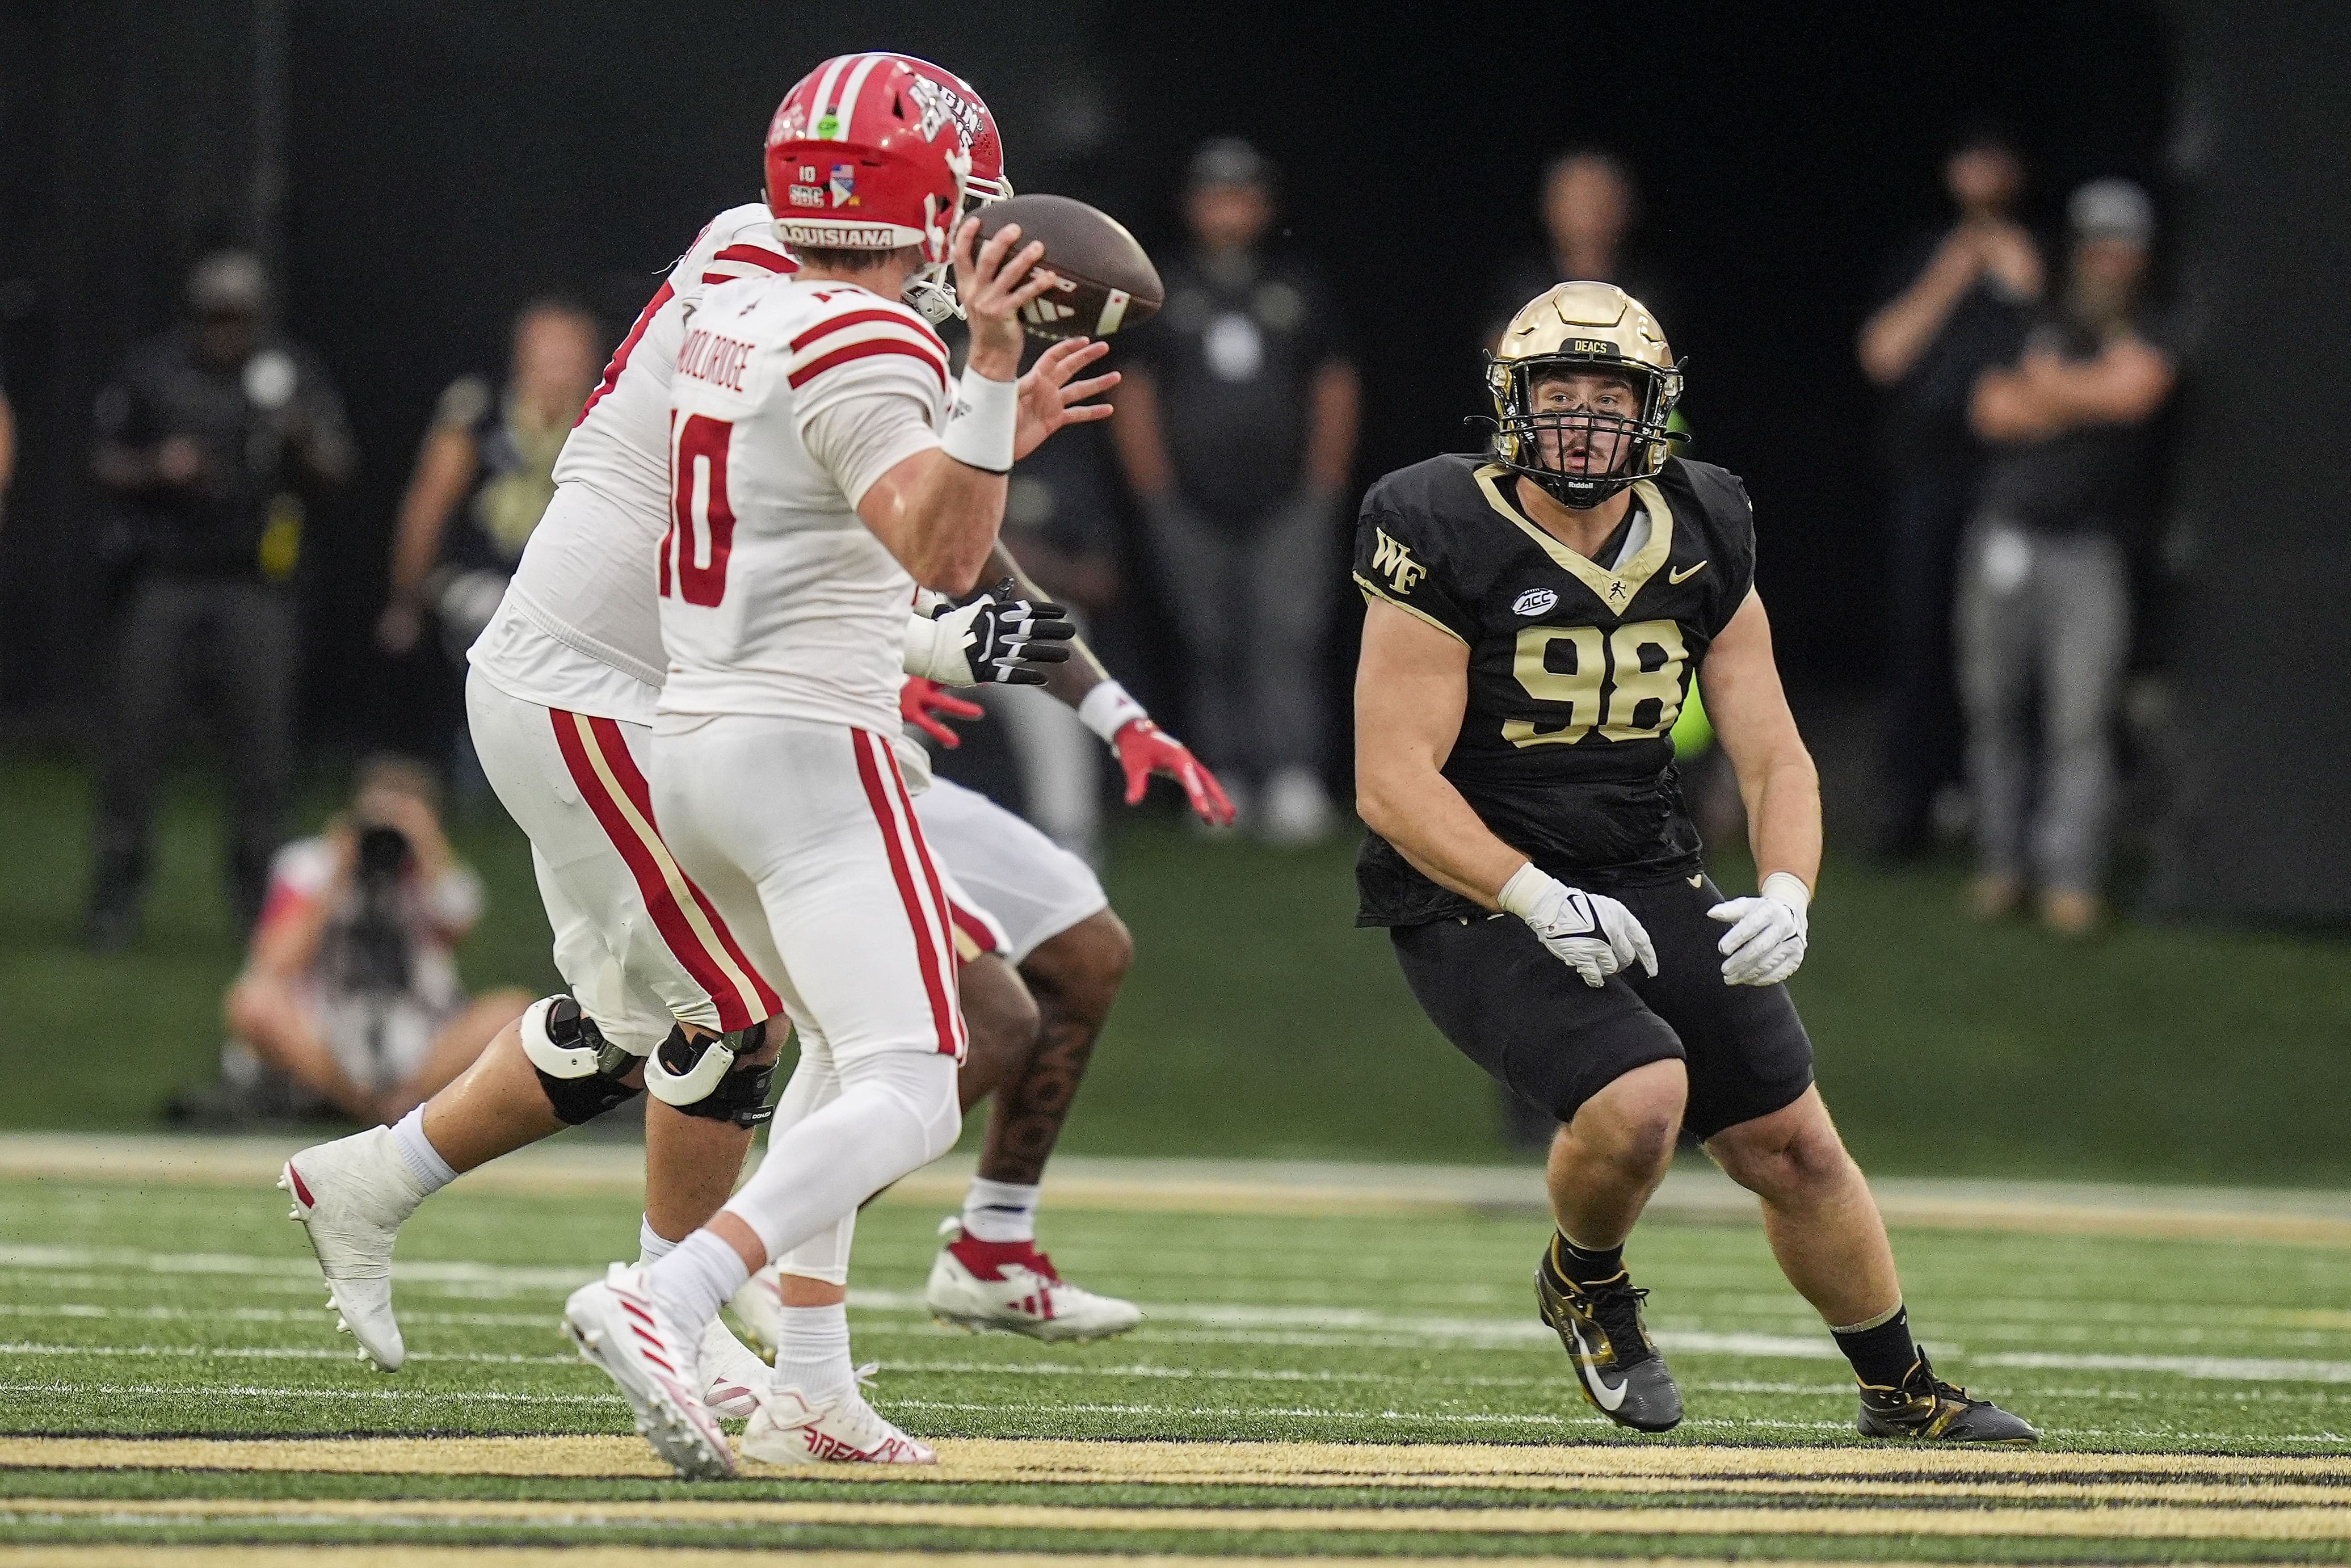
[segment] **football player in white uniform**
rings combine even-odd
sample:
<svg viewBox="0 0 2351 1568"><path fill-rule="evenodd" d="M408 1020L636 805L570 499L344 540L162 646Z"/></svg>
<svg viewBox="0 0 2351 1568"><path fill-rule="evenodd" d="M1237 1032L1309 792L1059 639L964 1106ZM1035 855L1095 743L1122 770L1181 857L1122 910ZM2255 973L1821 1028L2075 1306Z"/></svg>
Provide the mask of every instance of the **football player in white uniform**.
<svg viewBox="0 0 2351 1568"><path fill-rule="evenodd" d="M668 844L779 993L801 1048L760 1165L711 1221L647 1268L618 1265L566 1303L565 1330L627 1396L649 1440L685 1476L732 1474L735 1460L705 1399L697 1348L721 1304L770 1260L846 1222L864 1198L949 1148L961 1124L956 1075L966 1051L949 901L895 757L905 607L917 586L956 596L972 589L994 549L1012 462L1064 423L1107 413L1100 405L1074 412L1050 389L1040 417L1018 382L1023 332L1018 312L1054 281L1010 225L985 243L964 213L978 103L963 82L904 57L873 53L829 60L788 94L768 133L768 205L801 265L799 274L716 286L691 317L672 379L671 526L658 553L661 631L670 664L656 718L652 795ZM965 373L951 383L946 347L900 296L949 254L972 333ZM774 1386L751 1417L745 1453L802 1461L821 1412L789 1386ZM704 1036L663 1070L680 1079L719 1085L737 1074L727 1040Z"/></svg>
<svg viewBox="0 0 2351 1568"><path fill-rule="evenodd" d="M672 1018L739 1030L772 994L717 914L653 833L643 774L647 729L664 674L650 559L667 520L668 375L686 340L685 310L713 284L791 270L764 204L720 214L671 272L619 348L558 465L559 493L496 620L472 653L471 714L494 784L532 839L569 997L549 998L495 1045L473 1072L399 1124L302 1151L281 1174L328 1276L330 1306L370 1363L394 1371L405 1353L390 1301L389 1266L396 1228L426 1195L463 1172L636 1093L644 1056L674 1035L681 1054L692 1044ZM1031 1240L1036 1178L1128 957L1125 936L1089 870L985 798L950 787L921 798L924 823L1008 911L1005 925L950 892L975 1049L963 1078L967 1105L1012 1071L963 1222L933 1273L931 1298L940 1315L1055 1337L1117 1332L1138 1315L1131 1306L1061 1284ZM687 1087L656 1072L648 1120L647 1260L705 1220L728 1192L748 1141L756 1080L726 1078L689 1113L672 1103ZM918 678L1036 680L1022 661L1058 655L1024 640L1065 632L1019 602L982 603L909 625L904 668ZM1157 728L1078 643L1078 660L1052 670L1051 687L1113 743L1135 800L1154 770L1177 778L1209 821L1229 820L1220 789L1184 747ZM829 1458L904 1453L852 1387L837 1285L812 1308L785 1313L773 1284L737 1301L773 1339L793 1319L803 1353L838 1340L837 1375L804 1375L810 1389L845 1389L806 1445ZM747 1414L766 1371L716 1328L704 1347L707 1381L730 1415ZM1068 383L1100 350L1065 345L1028 382L1032 397L1074 402L1109 382ZM982 109L968 188L982 195L1001 190L1000 151ZM839 1265L810 1252L810 1287L845 1276L845 1233ZM1043 1015L1008 971L1007 957L1035 985ZM910 744L901 753L910 772L923 758ZM999 549L987 580L1010 567ZM910 291L943 298L928 278ZM745 1051L747 1070L773 1053Z"/></svg>

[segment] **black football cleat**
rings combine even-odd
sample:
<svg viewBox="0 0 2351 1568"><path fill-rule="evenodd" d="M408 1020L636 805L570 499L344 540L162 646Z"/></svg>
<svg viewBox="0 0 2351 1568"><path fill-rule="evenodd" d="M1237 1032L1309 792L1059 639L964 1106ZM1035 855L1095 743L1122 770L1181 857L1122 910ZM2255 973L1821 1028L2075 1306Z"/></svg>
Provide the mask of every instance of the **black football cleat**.
<svg viewBox="0 0 2351 1568"><path fill-rule="evenodd" d="M1632 1287L1625 1272L1593 1285L1556 1287L1548 1268L1539 1264L1536 1280L1541 1317L1562 1337L1587 1401L1617 1424L1641 1432L1665 1432L1680 1423L1684 1407L1676 1382L1646 1330L1641 1304L1648 1291Z"/></svg>
<svg viewBox="0 0 2351 1568"><path fill-rule="evenodd" d="M2021 1445L2038 1442L2041 1434L2025 1420L1937 1377L1924 1351L1897 1386L1861 1385L1857 1431L1865 1437L1928 1440L1956 1443Z"/></svg>

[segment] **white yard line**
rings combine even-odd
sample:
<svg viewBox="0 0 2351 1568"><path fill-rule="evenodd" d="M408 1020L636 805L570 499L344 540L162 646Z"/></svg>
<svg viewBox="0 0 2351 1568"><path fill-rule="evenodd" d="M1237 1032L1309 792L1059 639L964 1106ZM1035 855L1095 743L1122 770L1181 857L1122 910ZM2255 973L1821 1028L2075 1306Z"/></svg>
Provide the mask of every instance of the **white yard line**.
<svg viewBox="0 0 2351 1568"><path fill-rule="evenodd" d="M310 1388L239 1385L205 1385L199 1390L183 1384L162 1385L53 1380L38 1382L0 1382L0 1393L120 1396L169 1396L181 1399L196 1391L207 1398L266 1399L378 1400L386 1402L420 1401L520 1405L561 1404L611 1404L621 1396L616 1393L588 1394L528 1394L499 1391L429 1391L408 1388Z"/></svg>
<svg viewBox="0 0 2351 1568"><path fill-rule="evenodd" d="M1541 1208L1541 1174L1531 1166L1479 1166L1285 1161L1163 1160L1063 1156L1053 1163L1052 1200L1061 1207L1198 1213L1319 1214ZM2063 1233L2187 1237L2351 1247L2351 1193L2062 1183L1883 1179L1873 1184L1888 1218L1896 1224ZM266 1186L298 1144L293 1139L18 1133L0 1134L0 1177ZM637 1144L570 1138L523 1151L462 1179L470 1190L640 1192L643 1150ZM1696 1217L1753 1216L1755 1200L1701 1161L1678 1164L1648 1207L1651 1213ZM972 1167L970 1155L950 1155L885 1193L885 1202L927 1204L958 1201Z"/></svg>
<svg viewBox="0 0 2351 1568"><path fill-rule="evenodd" d="M1239 1335L1238 1343L1255 1343L1267 1333L1311 1334L1335 1348L1359 1343L1362 1335L1402 1336L1419 1345L1546 1345L1553 1336L1542 1324L1521 1317L1496 1318L1399 1313L1358 1307L1189 1302L1149 1306L1145 1330L1174 1325ZM2351 1384L2351 1361L2209 1355L2116 1354L2088 1351L1987 1352L1970 1356L1962 1349L1938 1341L1939 1352L1973 1367L2153 1373L2200 1379ZM227 1253L158 1253L131 1249L59 1245L0 1246L0 1265L30 1270L112 1264L131 1271L310 1277L314 1265L303 1260ZM1840 1354L1824 1334L1664 1331L1656 1335L1663 1348L1674 1353L1834 1362ZM575 1268L489 1264L465 1260L395 1263L397 1280L521 1291L561 1289L578 1283L584 1272ZM852 1291L851 1303L866 1312L928 1313L916 1291Z"/></svg>
<svg viewBox="0 0 2351 1568"><path fill-rule="evenodd" d="M0 1356L47 1356L318 1361L342 1363L359 1359L352 1350L294 1346L117 1345L79 1345L22 1342L0 1342ZM583 1367L585 1364L575 1354L535 1354L481 1353L411 1353L405 1359L412 1363Z"/></svg>

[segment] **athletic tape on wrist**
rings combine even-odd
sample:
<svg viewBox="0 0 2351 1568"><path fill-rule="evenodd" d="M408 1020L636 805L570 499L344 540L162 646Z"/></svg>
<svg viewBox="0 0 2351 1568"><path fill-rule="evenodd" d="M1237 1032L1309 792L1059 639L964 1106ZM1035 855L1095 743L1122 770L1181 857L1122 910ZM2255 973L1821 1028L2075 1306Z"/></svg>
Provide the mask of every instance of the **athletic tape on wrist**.
<svg viewBox="0 0 2351 1568"><path fill-rule="evenodd" d="M937 663L939 622L924 615L916 614L909 617L904 634L902 653L902 671L905 675L935 680L935 667Z"/></svg>
<svg viewBox="0 0 2351 1568"><path fill-rule="evenodd" d="M962 374L941 446L947 455L970 466L998 474L1008 473L1013 465L1019 397L1017 382L995 382L967 366Z"/></svg>
<svg viewBox="0 0 2351 1568"><path fill-rule="evenodd" d="M1524 919L1531 918L1538 904L1551 889L1561 886L1555 879L1539 870L1530 862L1519 868L1497 893L1497 903L1503 911Z"/></svg>
<svg viewBox="0 0 2351 1568"><path fill-rule="evenodd" d="M1116 680L1105 679L1088 691L1080 703L1077 712L1081 723L1106 743L1113 742L1117 733L1128 724L1148 716L1146 710Z"/></svg>
<svg viewBox="0 0 2351 1568"><path fill-rule="evenodd" d="M1764 896L1772 897L1802 912L1806 910L1812 898L1811 889L1794 873L1774 872L1763 879L1759 891Z"/></svg>

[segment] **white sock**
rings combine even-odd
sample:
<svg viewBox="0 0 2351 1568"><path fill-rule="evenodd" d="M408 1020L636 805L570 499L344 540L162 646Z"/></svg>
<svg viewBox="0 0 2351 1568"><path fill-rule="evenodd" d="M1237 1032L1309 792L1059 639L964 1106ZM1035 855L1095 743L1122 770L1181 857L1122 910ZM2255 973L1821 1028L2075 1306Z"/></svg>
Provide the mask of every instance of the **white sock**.
<svg viewBox="0 0 2351 1568"><path fill-rule="evenodd" d="M647 1271L648 1285L681 1327L696 1336L717 1314L720 1305L743 1286L750 1273L735 1249L705 1228L686 1237Z"/></svg>
<svg viewBox="0 0 2351 1568"><path fill-rule="evenodd" d="M854 1384L845 1303L822 1306L781 1308L781 1342L774 1363L771 1387L796 1387L819 1405Z"/></svg>
<svg viewBox="0 0 2351 1568"><path fill-rule="evenodd" d="M648 1218L641 1218L639 1266L648 1266L660 1260L676 1249L679 1243L662 1237L653 1228Z"/></svg>
<svg viewBox="0 0 2351 1568"><path fill-rule="evenodd" d="M964 1233L978 1240L994 1243L1034 1241L1037 1214L1041 1188L1036 1185L1014 1184L975 1177L968 1189L961 1216Z"/></svg>
<svg viewBox="0 0 2351 1568"><path fill-rule="evenodd" d="M431 1144L423 1128L423 1105L413 1108L392 1130L402 1163L422 1189L420 1197L436 1192L455 1179L458 1174Z"/></svg>

